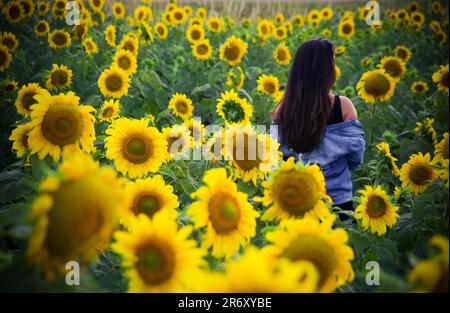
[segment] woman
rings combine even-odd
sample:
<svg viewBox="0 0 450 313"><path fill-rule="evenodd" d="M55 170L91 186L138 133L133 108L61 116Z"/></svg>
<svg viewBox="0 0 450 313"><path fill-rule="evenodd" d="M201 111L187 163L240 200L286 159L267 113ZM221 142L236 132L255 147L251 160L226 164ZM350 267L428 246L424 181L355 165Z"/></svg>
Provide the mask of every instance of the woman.
<svg viewBox="0 0 450 313"><path fill-rule="evenodd" d="M352 196L352 185L350 171L362 163L364 152L364 134L361 125L357 119L357 113L353 104L348 98L332 94L331 89L336 79L334 52L334 46L330 41L322 39L316 39L303 43L297 50L291 70L283 98L273 111L272 116L274 123L278 125L278 140L285 159L291 157L300 158L305 163L309 162L319 165L325 177L327 194L332 198L334 205L346 210L353 210Z"/></svg>

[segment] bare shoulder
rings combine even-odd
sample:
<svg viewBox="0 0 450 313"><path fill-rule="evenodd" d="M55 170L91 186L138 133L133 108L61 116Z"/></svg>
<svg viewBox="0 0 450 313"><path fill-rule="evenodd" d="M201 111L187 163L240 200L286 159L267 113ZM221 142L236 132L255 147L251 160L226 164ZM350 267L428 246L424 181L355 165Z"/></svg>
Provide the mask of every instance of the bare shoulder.
<svg viewBox="0 0 450 313"><path fill-rule="evenodd" d="M340 96L341 106L342 113L344 121L350 120L354 120L358 119L358 115L354 105L350 99L344 96Z"/></svg>

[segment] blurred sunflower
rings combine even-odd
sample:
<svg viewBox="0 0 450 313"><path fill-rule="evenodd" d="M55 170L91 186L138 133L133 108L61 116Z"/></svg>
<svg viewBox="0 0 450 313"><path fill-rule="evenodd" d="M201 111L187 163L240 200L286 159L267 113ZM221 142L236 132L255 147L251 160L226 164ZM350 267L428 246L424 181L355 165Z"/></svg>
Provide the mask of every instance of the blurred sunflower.
<svg viewBox="0 0 450 313"><path fill-rule="evenodd" d="M347 245L348 237L346 231L342 228L331 229L334 218L321 223L314 219L308 217L303 219L285 221L277 230L266 233L266 239L273 244L264 247L263 250L267 256L275 258L287 258L293 262L300 261L309 261L314 265L319 275L318 288L319 292L333 292L336 288L354 280L354 274L351 263L354 258L354 254L352 248Z"/></svg>
<svg viewBox="0 0 450 313"><path fill-rule="evenodd" d="M5 46L0 44L0 72L2 72L9 68L11 64L12 60L12 56L10 52L9 51L8 47Z"/></svg>
<svg viewBox="0 0 450 313"><path fill-rule="evenodd" d="M179 205L178 199L171 185L167 185L161 175L156 175L152 177L128 182L125 191L125 196L123 204L120 206L119 213L122 223L126 226L130 226L130 219L139 215L139 214L143 214L147 216L151 219L157 214L163 212L171 219L175 222L177 215L177 209Z"/></svg>
<svg viewBox="0 0 450 313"><path fill-rule="evenodd" d="M49 2L41 0L37 2L37 12L39 16L42 16L47 14L50 8L50 6Z"/></svg>
<svg viewBox="0 0 450 313"><path fill-rule="evenodd" d="M212 248L212 255L218 258L224 258L228 259L238 252L239 248L248 244L251 238L255 236L256 232L256 219L259 215L248 201L245 193L238 191L237 185L228 177L225 168L208 169L203 178L204 185L190 195L195 201L189 207L186 214L192 218L195 228L201 228L206 227L206 231L202 237L202 247L206 249Z"/></svg>
<svg viewBox="0 0 450 313"><path fill-rule="evenodd" d="M344 21L341 21L338 25L338 35L341 37L348 39L352 37L354 35L355 31L355 25L353 21L354 20L348 20Z"/></svg>
<svg viewBox="0 0 450 313"><path fill-rule="evenodd" d="M389 168L394 176L399 176L399 169L396 162L398 161L398 159L394 157L391 153L389 144L386 142L382 142L378 144L377 144L376 148L383 156L387 161L388 163Z"/></svg>
<svg viewBox="0 0 450 313"><path fill-rule="evenodd" d="M408 63L410 60L412 56L412 51L411 53L410 49L403 45L398 45L394 50L394 55L402 60L406 63Z"/></svg>
<svg viewBox="0 0 450 313"><path fill-rule="evenodd" d="M202 61L210 59L212 54L212 47L208 39L204 39L196 42L191 46L193 56L198 60L202 60Z"/></svg>
<svg viewBox="0 0 450 313"><path fill-rule="evenodd" d="M258 35L261 39L265 40L272 36L273 32L275 28L272 22L271 22L267 20L262 20L258 22L257 27Z"/></svg>
<svg viewBox="0 0 450 313"><path fill-rule="evenodd" d="M99 113L99 120L102 122L111 122L119 116L120 106L120 104L118 100L108 100L110 101L105 101L102 106Z"/></svg>
<svg viewBox="0 0 450 313"><path fill-rule="evenodd" d="M105 69L99 77L98 81L98 85L101 92L103 96L108 97L119 98L123 96L128 94L128 90L130 83L130 79L126 72L120 68L116 67L112 67L108 69Z"/></svg>
<svg viewBox="0 0 450 313"><path fill-rule="evenodd" d="M341 45L342 46L337 46L335 50L335 55L338 56L339 56L345 53L346 49L346 47Z"/></svg>
<svg viewBox="0 0 450 313"><path fill-rule="evenodd" d="M89 55L92 55L98 53L98 47L97 45L91 37L85 37L82 43L86 53Z"/></svg>
<svg viewBox="0 0 450 313"><path fill-rule="evenodd" d="M114 56L113 62L113 66L117 67L123 70L127 76L129 76L137 72L137 62L136 58L130 51L126 50L117 50Z"/></svg>
<svg viewBox="0 0 450 313"><path fill-rule="evenodd" d="M180 25L185 23L187 19L187 15L185 11L182 8L178 7L177 7L170 12L170 18L173 25Z"/></svg>
<svg viewBox="0 0 450 313"><path fill-rule="evenodd" d="M438 160L436 161L449 159L449 133L447 132L443 134L443 137L441 141L435 145L435 159Z"/></svg>
<svg viewBox="0 0 450 313"><path fill-rule="evenodd" d="M28 243L27 256L30 262L41 265L47 278L52 279L56 273L65 273L65 266L68 261L81 260L85 266L103 249L107 249L115 223L116 213L123 196L122 190L123 182L117 178L115 173L112 169L104 167L100 168L98 164L92 160L90 156L82 154L76 154L62 163L56 175L49 176L40 184L39 193L33 204L29 219L33 227Z"/></svg>
<svg viewBox="0 0 450 313"><path fill-rule="evenodd" d="M87 36L89 29L87 24L80 23L79 25L75 25L73 29L74 37L75 40L82 42L85 37Z"/></svg>
<svg viewBox="0 0 450 313"><path fill-rule="evenodd" d="M130 222L130 232L118 231L114 234L116 242L112 244L112 250L121 256L121 265L125 270L125 275L129 280L128 292L180 292L186 290L194 277L192 273L205 264L203 258L205 251L198 248L195 240L188 239L191 233L191 227L177 228L177 223L163 214L155 215L153 219L149 219L147 215L141 214Z"/></svg>
<svg viewBox="0 0 450 313"><path fill-rule="evenodd" d="M277 28L276 28L273 34L273 35L276 39L280 41L286 39L287 37L287 33L285 28L283 27L279 27Z"/></svg>
<svg viewBox="0 0 450 313"><path fill-rule="evenodd" d="M205 32L202 26L196 25L191 25L186 31L186 36L188 40L190 43L194 43L205 38Z"/></svg>
<svg viewBox="0 0 450 313"><path fill-rule="evenodd" d="M135 35L129 34L128 34L123 37L121 42L117 48L119 50L121 49L130 51L133 55L137 56L138 54L139 46L139 42Z"/></svg>
<svg viewBox="0 0 450 313"><path fill-rule="evenodd" d="M109 25L105 28L104 33L105 42L111 47L114 48L116 45L116 27L113 25Z"/></svg>
<svg viewBox="0 0 450 313"><path fill-rule="evenodd" d="M379 65L378 66L379 68L385 70L388 75L396 82L400 81L401 78L405 75L406 71L405 63L400 58L391 56L387 56L382 58Z"/></svg>
<svg viewBox="0 0 450 313"><path fill-rule="evenodd" d="M168 29L166 25L163 23L159 22L154 25L155 33L158 39L162 40L167 38L168 36Z"/></svg>
<svg viewBox="0 0 450 313"><path fill-rule="evenodd" d="M279 90L279 83L278 78L272 75L268 75L264 74L258 78L257 83L258 83L257 90L271 96L275 96Z"/></svg>
<svg viewBox="0 0 450 313"><path fill-rule="evenodd" d="M26 117L30 116L32 104L33 105L37 103L35 96L46 91L42 88L36 83L30 83L22 86L19 91L15 103L16 108L18 113Z"/></svg>
<svg viewBox="0 0 450 313"><path fill-rule="evenodd" d="M282 220L289 219L302 218L307 216L317 218L324 220L331 218L331 214L329 211L325 201L331 203L331 199L326 194L324 177L320 169L317 165L310 165L304 166L301 162L295 163L294 158L290 158L285 162L283 162L277 170L272 173L269 179L262 184L264 188L264 193L263 197L255 197L254 201L261 202L265 207L269 207L265 212L261 219L270 221L276 219Z"/></svg>
<svg viewBox="0 0 450 313"><path fill-rule="evenodd" d="M123 4L119 2L114 2L111 9L114 17L116 18L114 19L123 19L125 16L125 12L126 14L125 8Z"/></svg>
<svg viewBox="0 0 450 313"><path fill-rule="evenodd" d="M358 94L364 101L368 103L383 102L387 101L394 95L395 87L395 81L386 71L381 69L365 72L362 76L357 84Z"/></svg>
<svg viewBox="0 0 450 313"><path fill-rule="evenodd" d="M436 178L437 180L438 172L435 168L436 160L431 160L429 152L424 155L420 152L418 154L414 154L410 156L409 160L401 166L400 175L400 179L403 184L408 187L411 192L417 195L425 191Z"/></svg>
<svg viewBox="0 0 450 313"><path fill-rule="evenodd" d="M9 23L14 24L19 22L25 17L25 13L24 8L19 1L13 0L15 1L10 1L2 8L2 12Z"/></svg>
<svg viewBox="0 0 450 313"><path fill-rule="evenodd" d="M201 147L204 141L205 141L205 136L204 138L205 132L204 125L202 124L201 119L193 118L192 118L183 122L183 126L187 128L189 130L189 134L192 139L192 147Z"/></svg>
<svg viewBox="0 0 450 313"><path fill-rule="evenodd" d="M226 42L221 45L219 51L220 55L220 59L225 61L228 65L233 66L239 64L246 53L247 53L248 45L245 41L233 35L226 40Z"/></svg>
<svg viewBox="0 0 450 313"><path fill-rule="evenodd" d="M440 69L433 73L432 78L433 82L437 85L438 89L439 90L448 94L449 92L449 66L448 64L444 66L442 65Z"/></svg>
<svg viewBox="0 0 450 313"><path fill-rule="evenodd" d="M9 140L13 141L12 145L12 149L16 152L17 157L21 158L21 157L25 155L26 152L30 150L29 143L28 145L28 140L29 134L32 129L32 126L30 122L27 123L19 125L13 130L11 135L9 138Z"/></svg>
<svg viewBox="0 0 450 313"><path fill-rule="evenodd" d="M210 17L207 22L207 26L210 31L214 33L219 33L223 31L224 27L224 21L222 18L216 17Z"/></svg>
<svg viewBox="0 0 450 313"><path fill-rule="evenodd" d="M416 94L423 93L427 92L429 88L427 82L421 81L416 81L418 82L414 82L411 86L411 91Z"/></svg>
<svg viewBox="0 0 450 313"><path fill-rule="evenodd" d="M239 66L231 68L227 75L226 85L230 87L234 87L234 88L238 89L242 88L243 85L245 80L245 75L241 67Z"/></svg>
<svg viewBox="0 0 450 313"><path fill-rule="evenodd" d="M244 125L249 123L253 112L253 108L247 101L245 98L240 98L236 92L232 89L221 93L221 98L217 100L216 111L219 116L224 120L225 124L239 124Z"/></svg>
<svg viewBox="0 0 450 313"><path fill-rule="evenodd" d="M326 20L331 20L333 16L333 11L331 7L325 7L320 11L321 17L321 19Z"/></svg>
<svg viewBox="0 0 450 313"><path fill-rule="evenodd" d="M7 79L7 80L3 82L3 91L7 93L12 93L16 91L18 89L18 85L17 81L9 79Z"/></svg>
<svg viewBox="0 0 450 313"><path fill-rule="evenodd" d="M61 65L53 64L52 67L51 71L49 73L46 83L46 87L48 90L59 89L66 87L71 85L72 81L73 74L71 69L67 68L65 65Z"/></svg>
<svg viewBox="0 0 450 313"><path fill-rule="evenodd" d="M10 53L14 52L18 47L19 46L19 42L14 34L10 32L3 32L1 33L0 34L0 45L4 45L5 46L8 48Z"/></svg>
<svg viewBox="0 0 450 313"><path fill-rule="evenodd" d="M256 186L257 178L263 179L268 172L272 171L277 167L279 155L278 150L279 144L269 136L264 134L258 134L249 123L245 126L226 127L225 131L223 153L225 160L229 161L233 168L233 174L244 182L252 181Z"/></svg>
<svg viewBox="0 0 450 313"><path fill-rule="evenodd" d="M136 7L134 11L134 18L138 24L139 23L145 22L152 19L153 17L153 13L151 9L151 8L142 5L137 7Z"/></svg>
<svg viewBox="0 0 450 313"><path fill-rule="evenodd" d="M116 169L123 174L131 178L138 178L143 177L149 172L154 173L158 171L166 157L167 149L167 143L161 133L154 127L149 127L147 119L137 119L119 118L113 122L105 132L108 135L105 140L106 157L114 162Z"/></svg>
<svg viewBox="0 0 450 313"><path fill-rule="evenodd" d="M188 98L186 94L175 93L171 98L169 102L168 108L171 109L174 115L184 120L187 120L192 117L193 111L193 109L192 100Z"/></svg>
<svg viewBox="0 0 450 313"><path fill-rule="evenodd" d="M167 160L182 158L182 156L189 152L191 144L191 138L189 130L186 126L182 125L174 125L171 127L167 127L162 130L162 132L168 144L167 147Z"/></svg>
<svg viewBox="0 0 450 313"><path fill-rule="evenodd" d="M371 233L376 233L380 236L386 233L388 227L393 227L396 223L399 216L397 212L399 207L393 204L391 198L379 185L374 188L370 186L365 186L364 189L358 192L361 194L360 203L355 210L355 219L362 221L362 226L364 230L368 230L370 228Z"/></svg>
<svg viewBox="0 0 450 313"><path fill-rule="evenodd" d="M47 34L50 30L50 27L47 21L45 20L41 20L35 25L34 30L37 36L43 36Z"/></svg>
<svg viewBox="0 0 450 313"><path fill-rule="evenodd" d="M291 55L288 47L283 43L282 43L278 45L273 54L273 57L276 62L277 63L281 65L286 65L290 64L291 60Z"/></svg>
<svg viewBox="0 0 450 313"><path fill-rule="evenodd" d="M94 126L95 118L90 114L96 110L92 106L79 105L80 98L72 92L52 96L48 92L44 92L33 97L38 102L31 107L31 124L33 128L30 133L28 141L31 149L31 154L37 153L40 159L42 159L49 155L57 162L63 156L69 156L80 150L90 153L94 150L95 131Z"/></svg>
<svg viewBox="0 0 450 313"><path fill-rule="evenodd" d="M61 29L57 29L55 30L54 30L48 34L48 43L51 48L56 49L60 49L69 47L71 45L71 41L70 34L67 32Z"/></svg>

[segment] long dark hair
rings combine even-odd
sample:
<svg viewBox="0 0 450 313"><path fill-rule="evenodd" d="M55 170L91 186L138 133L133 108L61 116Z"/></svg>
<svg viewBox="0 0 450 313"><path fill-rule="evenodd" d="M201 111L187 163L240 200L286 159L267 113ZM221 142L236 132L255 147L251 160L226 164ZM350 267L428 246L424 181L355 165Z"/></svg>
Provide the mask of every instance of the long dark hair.
<svg viewBox="0 0 450 313"><path fill-rule="evenodd" d="M281 125L280 135L282 140L298 153L310 151L319 145L322 140L326 125L332 109L329 93L335 81L336 77L334 57L334 46L330 41L321 38L304 42L297 50L290 72L283 98L274 110L272 116L275 122Z"/></svg>

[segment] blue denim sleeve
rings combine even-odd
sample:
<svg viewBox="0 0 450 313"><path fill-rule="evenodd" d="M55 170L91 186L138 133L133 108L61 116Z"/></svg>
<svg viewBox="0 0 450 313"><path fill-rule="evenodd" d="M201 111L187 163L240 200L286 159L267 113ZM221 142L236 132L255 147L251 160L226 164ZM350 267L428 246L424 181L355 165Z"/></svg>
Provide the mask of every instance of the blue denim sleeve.
<svg viewBox="0 0 450 313"><path fill-rule="evenodd" d="M347 156L349 168L351 170L357 169L356 168L363 163L365 147L365 141L363 137L359 137L357 138L350 138L349 143L349 152Z"/></svg>

